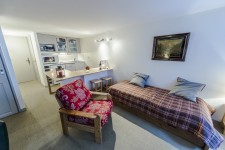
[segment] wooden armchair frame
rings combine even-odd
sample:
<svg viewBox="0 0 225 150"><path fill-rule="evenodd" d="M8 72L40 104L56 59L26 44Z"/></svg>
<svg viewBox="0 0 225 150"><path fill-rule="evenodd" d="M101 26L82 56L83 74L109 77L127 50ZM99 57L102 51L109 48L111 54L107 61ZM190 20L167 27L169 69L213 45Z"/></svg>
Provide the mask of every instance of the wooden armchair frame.
<svg viewBox="0 0 225 150"><path fill-rule="evenodd" d="M63 134L68 135L68 127L74 127L77 129L93 133L95 134L95 139L96 143L102 143L102 132L101 119L99 115L92 113L88 113L80 111L74 110L68 110L64 108L60 108L59 111L61 122L62 126ZM83 125L78 123L68 121L68 116L73 116L84 117L89 119L94 120L94 126ZM104 96L108 99L103 99L106 100L112 100L112 99L111 95L107 93L95 92L89 91L91 92L93 96ZM59 100L57 96L55 96L59 104L60 104ZM92 98L91 100L93 100Z"/></svg>

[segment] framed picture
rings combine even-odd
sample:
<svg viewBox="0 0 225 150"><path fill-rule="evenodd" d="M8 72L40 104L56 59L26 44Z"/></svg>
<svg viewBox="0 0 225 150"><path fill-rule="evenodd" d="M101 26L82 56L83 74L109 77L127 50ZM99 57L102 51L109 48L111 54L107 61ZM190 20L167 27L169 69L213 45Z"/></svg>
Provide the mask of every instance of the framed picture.
<svg viewBox="0 0 225 150"><path fill-rule="evenodd" d="M153 50L152 56L152 60L158 60L177 61L185 61L185 57L187 49L190 33L184 33L180 34L176 34L170 35L158 36L154 37Z"/></svg>

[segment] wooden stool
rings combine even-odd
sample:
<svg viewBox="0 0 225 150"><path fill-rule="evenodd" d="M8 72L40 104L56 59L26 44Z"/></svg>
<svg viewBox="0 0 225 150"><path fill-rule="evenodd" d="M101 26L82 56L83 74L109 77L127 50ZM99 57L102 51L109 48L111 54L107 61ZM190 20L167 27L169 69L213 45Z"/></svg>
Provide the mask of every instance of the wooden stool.
<svg viewBox="0 0 225 150"><path fill-rule="evenodd" d="M102 80L96 79L90 81L91 83L91 90L97 92L98 91L102 92Z"/></svg>
<svg viewBox="0 0 225 150"><path fill-rule="evenodd" d="M111 87L112 83L112 77L103 77L105 78L101 78L103 82L103 86L105 89L107 93L108 90L110 85ZM104 82L105 80L105 84L104 86Z"/></svg>

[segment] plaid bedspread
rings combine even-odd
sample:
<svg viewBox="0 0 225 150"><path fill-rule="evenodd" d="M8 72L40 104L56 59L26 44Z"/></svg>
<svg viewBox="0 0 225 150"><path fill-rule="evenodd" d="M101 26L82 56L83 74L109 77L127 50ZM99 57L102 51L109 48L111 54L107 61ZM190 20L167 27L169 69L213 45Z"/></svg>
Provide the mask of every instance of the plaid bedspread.
<svg viewBox="0 0 225 150"><path fill-rule="evenodd" d="M192 133L203 140L211 149L217 149L223 141L223 138L213 126L211 115L206 103L202 99L198 98L196 103L183 99L183 98L171 95L168 95L169 90L166 90L150 86L145 88L141 88L128 83L128 81L124 81L114 85L110 87L109 93L111 94L113 98L130 107L132 107L144 112L150 116L163 121L170 125Z"/></svg>

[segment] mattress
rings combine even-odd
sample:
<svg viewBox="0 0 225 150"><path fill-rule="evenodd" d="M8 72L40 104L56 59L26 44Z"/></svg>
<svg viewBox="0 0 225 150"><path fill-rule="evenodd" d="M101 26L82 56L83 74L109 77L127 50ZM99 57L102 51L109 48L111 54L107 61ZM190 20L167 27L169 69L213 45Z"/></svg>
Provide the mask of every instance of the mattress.
<svg viewBox="0 0 225 150"><path fill-rule="evenodd" d="M213 123L211 118L211 114L205 101L201 98L197 98L197 102L193 102L177 96L167 94L170 92L167 90L149 86L142 88L131 84L127 81L123 81L114 85L110 87L109 93L111 94L113 98L126 105L127 106L137 109L143 112L149 116L164 122L171 126L184 130L193 134L203 140L205 144L207 144L209 148L213 149L217 149L223 141L223 138L213 126Z"/></svg>

